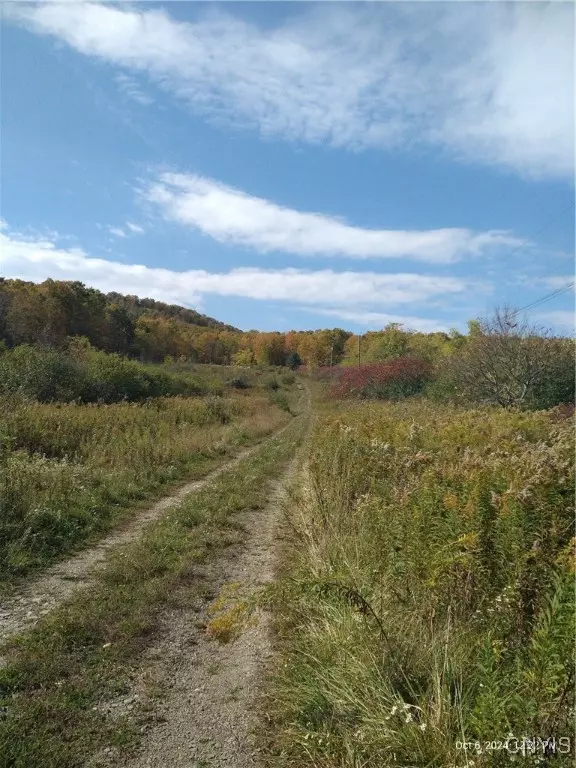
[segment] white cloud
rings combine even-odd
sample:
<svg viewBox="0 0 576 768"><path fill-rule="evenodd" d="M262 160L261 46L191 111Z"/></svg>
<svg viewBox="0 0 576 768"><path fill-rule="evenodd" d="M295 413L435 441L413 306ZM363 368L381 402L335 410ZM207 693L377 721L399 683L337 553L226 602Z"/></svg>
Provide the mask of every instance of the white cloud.
<svg viewBox="0 0 576 768"><path fill-rule="evenodd" d="M414 330L429 333L439 331L447 332L450 328L446 323L433 319L419 317L367 311L352 311L344 309L331 309L323 310L319 309L314 311L322 315L339 318L356 323L370 330L380 330L390 323L398 323L404 326L405 329Z"/></svg>
<svg viewBox="0 0 576 768"><path fill-rule="evenodd" d="M576 315L574 310L554 310L552 311L536 313L534 317L539 321L547 325L551 325L557 330L561 330L570 334L573 334L576 329Z"/></svg>
<svg viewBox="0 0 576 768"><path fill-rule="evenodd" d="M63 249L46 240L31 241L0 232L3 272L5 276L38 282L50 278L64 280L79 280L106 292L114 290L169 302L189 305L199 301L203 295L285 301L298 305L359 308L404 306L412 304L421 305L444 297L452 302L470 289L479 290L479 286L458 278L404 273L386 274L367 272L337 272L330 270L313 271L292 269L269 270L247 267L220 273L211 273L204 270L175 271L91 258L80 248Z"/></svg>
<svg viewBox="0 0 576 768"><path fill-rule="evenodd" d="M480 254L503 245L513 246L522 242L504 232L494 231L475 233L467 229L457 228L417 231L389 230L372 230L348 225L343 220L317 213L307 213L283 207L261 198L253 197L241 191L200 176L163 172L158 180L150 185L143 193L145 198L159 207L165 217L173 221L190 226L221 242L253 248L261 252L280 251L303 255L345 256L355 258L411 258L432 263L448 263L465 254Z"/></svg>
<svg viewBox="0 0 576 768"><path fill-rule="evenodd" d="M126 226L128 230L134 234L144 234L145 230L140 226L130 221L126 221L125 227Z"/></svg>
<svg viewBox="0 0 576 768"><path fill-rule="evenodd" d="M571 275L559 275L543 277L535 279L533 282L547 287L553 290L560 289L566 287L571 283L573 284L575 279L574 273Z"/></svg>
<svg viewBox="0 0 576 768"><path fill-rule="evenodd" d="M196 23L178 21L163 10L92 3L6 3L3 15L38 33L54 36L85 55L94 56L131 72L145 74L191 106L198 113L244 127L256 127L264 135L355 149L407 147L420 143L437 146L465 160L498 165L528 175L571 178L574 166L574 10L571 3L447 3L317 4L300 8L270 30L239 19L227 12L204 8ZM139 87L126 78L125 88Z"/></svg>
<svg viewBox="0 0 576 768"><path fill-rule="evenodd" d="M111 226L107 227L108 232L116 237L125 238L132 234L144 234L145 230L140 226L130 221L125 221L125 229L121 228L123 227Z"/></svg>
<svg viewBox="0 0 576 768"><path fill-rule="evenodd" d="M118 227L110 226L109 228L108 226L108 231L114 236L123 238L128 237L126 233L122 228Z"/></svg>
<svg viewBox="0 0 576 768"><path fill-rule="evenodd" d="M142 90L137 80L133 77L124 73L119 73L114 78L120 91L138 103L144 106L149 106L154 103L154 99Z"/></svg>

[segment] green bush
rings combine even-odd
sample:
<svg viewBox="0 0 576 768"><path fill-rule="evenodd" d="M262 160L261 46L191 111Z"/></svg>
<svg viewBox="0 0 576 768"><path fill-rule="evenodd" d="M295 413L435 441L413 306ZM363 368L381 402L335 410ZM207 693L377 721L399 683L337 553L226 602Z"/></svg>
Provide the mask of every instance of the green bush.
<svg viewBox="0 0 576 768"><path fill-rule="evenodd" d="M84 403L96 402L111 403L122 401L138 401L154 397L180 395L199 395L209 390L191 376L167 373L152 366L146 366L116 354L110 354L93 348L82 340L76 340L71 343L68 351L58 351L30 345L21 345L0 355L0 393L4 395L15 394L41 402L69 402L77 400ZM215 392L214 386L210 391Z"/></svg>
<svg viewBox="0 0 576 768"><path fill-rule="evenodd" d="M251 384L243 377L239 376L233 378L228 382L228 386L232 387L232 388L241 390L250 388Z"/></svg>
<svg viewBox="0 0 576 768"><path fill-rule="evenodd" d="M27 398L45 402L62 401L67 402L77 399L86 385L86 373L78 362L57 351L43 349L30 345L21 345L0 355L0 392L4 395L18 393Z"/></svg>
<svg viewBox="0 0 576 768"><path fill-rule="evenodd" d="M262 386L267 389L271 391L276 391L280 388L280 384L275 376L271 377L268 377L263 381Z"/></svg>

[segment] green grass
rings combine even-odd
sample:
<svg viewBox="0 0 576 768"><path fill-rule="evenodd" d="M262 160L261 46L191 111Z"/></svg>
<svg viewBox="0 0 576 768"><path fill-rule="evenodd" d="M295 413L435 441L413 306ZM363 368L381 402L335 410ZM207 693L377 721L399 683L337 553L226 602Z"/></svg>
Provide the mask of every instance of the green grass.
<svg viewBox="0 0 576 768"><path fill-rule="evenodd" d="M107 531L134 507L180 479L196 479L222 463L241 448L262 438L287 421L287 415L271 401L263 390L255 388L244 392L229 391L225 397L157 398L141 404L122 403L107 405L48 404L19 400L5 400L0 408L0 579L12 579L39 568Z"/></svg>
<svg viewBox="0 0 576 768"><path fill-rule="evenodd" d="M479 766L491 768L513 764L511 751L476 749L476 744L530 736L570 739L573 735L574 701L574 484L573 423L546 412L524 414L492 409L466 410L414 402L326 407L312 436L308 481L294 491L289 518L291 534L285 544L283 576L274 599L279 659L265 708L273 724L266 736L271 765L355 768ZM574 765L574 738L570 754L557 753L554 765ZM537 766L543 751L516 761ZM463 740L474 745L467 754L457 744Z"/></svg>
<svg viewBox="0 0 576 768"><path fill-rule="evenodd" d="M44 618L37 626L2 651L8 664L0 670L0 706L6 707L6 714L0 721L0 766L14 768L67 768L83 765L86 757L109 745L128 752L139 737L134 719L123 716L113 723L94 706L127 692L144 650L154 642L161 616L166 607L191 605L207 586L194 572L195 565L216 556L220 550L242 537L236 517L242 511L264 507L269 497L269 480L280 472L302 438L306 422L303 417L294 420L283 433L201 491L190 496L147 529L141 539L113 555L93 588L78 593L74 598Z"/></svg>

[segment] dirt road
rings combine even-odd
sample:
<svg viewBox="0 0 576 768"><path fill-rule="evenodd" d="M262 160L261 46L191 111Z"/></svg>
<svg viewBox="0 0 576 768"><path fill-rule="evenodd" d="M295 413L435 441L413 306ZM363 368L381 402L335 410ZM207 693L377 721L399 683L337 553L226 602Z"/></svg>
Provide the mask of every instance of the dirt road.
<svg viewBox="0 0 576 768"><path fill-rule="evenodd" d="M217 768L223 767L246 768L258 765L258 754L252 736L258 717L254 710L261 674L271 653L266 615L259 611L253 614L237 638L224 644L209 635L204 626L212 619L210 608L214 601L206 600L202 606L191 606L180 612L166 615L158 642L148 655L149 663L155 667L156 682L169 688L158 714L158 722L147 732L136 755L127 762L117 762L113 752L99 755L91 765L121 765L125 768ZM244 515L241 521L245 534L244 542L226 551L223 557L207 566L203 576L214 596L232 588L231 599L232 606L248 599L273 576L274 541L287 483L292 479L296 464L294 460L284 477L275 483L268 507ZM151 673L144 662L143 672Z"/></svg>

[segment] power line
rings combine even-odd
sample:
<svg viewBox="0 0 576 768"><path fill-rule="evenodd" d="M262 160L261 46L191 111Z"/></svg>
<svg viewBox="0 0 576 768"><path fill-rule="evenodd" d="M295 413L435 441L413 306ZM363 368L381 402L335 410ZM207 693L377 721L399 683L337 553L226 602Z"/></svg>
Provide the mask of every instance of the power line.
<svg viewBox="0 0 576 768"><path fill-rule="evenodd" d="M509 253L508 257L512 256L520 250L534 238L546 229L557 220L576 205L576 203L573 202L549 219L535 232L518 246ZM536 300L513 312L511 316L516 316L521 312L539 305L568 291L574 286L575 282L571 281L567 285L555 290L549 294Z"/></svg>
<svg viewBox="0 0 576 768"><path fill-rule="evenodd" d="M574 280L566 285L554 291L549 294L534 301L529 304L514 311L513 314L514 316L525 310L529 309L546 302L547 301L568 291L575 285Z"/></svg>
<svg viewBox="0 0 576 768"><path fill-rule="evenodd" d="M509 253L508 257L512 256L520 250L526 245L531 242L532 238L536 237L538 235L563 215L574 207L576 203L572 202L568 206L548 220L540 229L535 232L518 246Z"/></svg>

